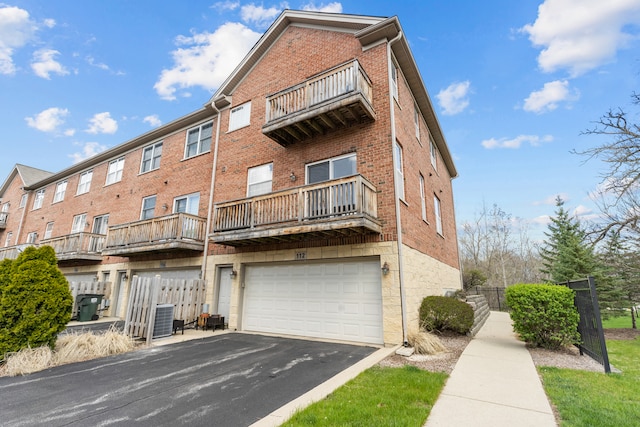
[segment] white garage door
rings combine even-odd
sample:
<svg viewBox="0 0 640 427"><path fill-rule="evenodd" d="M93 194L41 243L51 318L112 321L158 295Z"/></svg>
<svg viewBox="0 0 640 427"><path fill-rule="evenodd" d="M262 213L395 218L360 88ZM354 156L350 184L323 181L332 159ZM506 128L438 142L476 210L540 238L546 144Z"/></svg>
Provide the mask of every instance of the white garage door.
<svg viewBox="0 0 640 427"><path fill-rule="evenodd" d="M383 344L381 282L379 260L353 262L299 263L247 267L245 277L243 330L314 337L379 344Z"/></svg>

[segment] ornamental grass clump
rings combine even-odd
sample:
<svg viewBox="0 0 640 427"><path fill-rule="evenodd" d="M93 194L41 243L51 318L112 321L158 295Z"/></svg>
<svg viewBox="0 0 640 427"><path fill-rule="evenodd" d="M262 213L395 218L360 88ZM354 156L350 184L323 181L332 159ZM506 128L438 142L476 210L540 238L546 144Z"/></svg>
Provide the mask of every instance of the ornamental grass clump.
<svg viewBox="0 0 640 427"><path fill-rule="evenodd" d="M446 351L447 349L442 343L438 337L431 333L420 331L412 331L408 333L407 338L410 346L414 348L416 354L429 355L440 353Z"/></svg>
<svg viewBox="0 0 640 427"><path fill-rule="evenodd" d="M579 320L579 315L574 303L574 291L565 286L549 284L519 284L506 288L506 301L510 309L510 315L513 322L513 328L527 344L533 347L540 347L550 349L558 349L569 345L578 343L580 339L577 329Z"/></svg>

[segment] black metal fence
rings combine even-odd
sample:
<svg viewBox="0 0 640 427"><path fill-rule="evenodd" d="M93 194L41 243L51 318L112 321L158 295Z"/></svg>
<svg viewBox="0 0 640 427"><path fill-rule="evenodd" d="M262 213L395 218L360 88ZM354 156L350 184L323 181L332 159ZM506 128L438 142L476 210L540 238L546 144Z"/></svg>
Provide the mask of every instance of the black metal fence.
<svg viewBox="0 0 640 427"><path fill-rule="evenodd" d="M599 307L594 278L589 276L587 279L560 283L575 291L575 304L578 310L580 317L578 329L582 339L582 343L578 346L581 354L585 353L603 365L606 373L611 372Z"/></svg>
<svg viewBox="0 0 640 427"><path fill-rule="evenodd" d="M505 298L505 288L501 287L483 287L477 286L471 288L467 290L467 294L474 295L484 295L489 305L490 310L495 311L508 311Z"/></svg>

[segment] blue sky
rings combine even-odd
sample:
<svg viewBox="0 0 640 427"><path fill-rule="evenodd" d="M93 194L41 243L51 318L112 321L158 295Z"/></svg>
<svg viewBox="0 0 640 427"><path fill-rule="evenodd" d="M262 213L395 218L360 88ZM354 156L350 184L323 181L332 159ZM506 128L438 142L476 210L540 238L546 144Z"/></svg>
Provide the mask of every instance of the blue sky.
<svg viewBox="0 0 640 427"><path fill-rule="evenodd" d="M16 162L55 172L89 156L119 144L201 107L283 9L305 9L379 16L398 15L434 105L460 174L454 183L458 224L473 219L483 206L495 204L524 223L534 232L544 230L557 194L566 199L568 207L585 220L597 218L598 212L588 195L597 189L604 165L570 153L604 142L602 138L580 135L609 109L630 109L631 93L640 89L640 0L526 0L389 2L373 0L277 2L145 0L93 0L15 1L0 4L0 122L3 138L0 159L0 183Z"/></svg>

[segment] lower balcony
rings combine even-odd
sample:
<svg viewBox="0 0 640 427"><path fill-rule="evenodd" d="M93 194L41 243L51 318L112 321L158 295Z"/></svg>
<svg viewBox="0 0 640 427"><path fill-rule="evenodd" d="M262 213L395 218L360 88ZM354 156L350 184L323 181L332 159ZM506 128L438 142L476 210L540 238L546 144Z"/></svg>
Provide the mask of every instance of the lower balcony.
<svg viewBox="0 0 640 427"><path fill-rule="evenodd" d="M29 246L34 246L30 244L20 244L22 245L17 245L0 248L0 261L6 259L16 259L25 248Z"/></svg>
<svg viewBox="0 0 640 427"><path fill-rule="evenodd" d="M194 215L183 213L173 214L109 227L102 254L108 256L123 256L127 257L152 253L183 251L204 251L206 219Z"/></svg>
<svg viewBox="0 0 640 427"><path fill-rule="evenodd" d="M377 234L381 232L381 226L377 216L377 193L375 187L361 175L348 177L244 199L222 203L215 205L213 232L210 238L216 243L231 246L245 246L259 244L297 241L312 238L326 238L345 237L364 234Z"/></svg>
<svg viewBox="0 0 640 427"><path fill-rule="evenodd" d="M40 242L40 245L47 245L53 247L58 261L82 260L87 261L102 261L102 251L106 235L81 232L54 238L44 239Z"/></svg>
<svg viewBox="0 0 640 427"><path fill-rule="evenodd" d="M6 227L7 222L8 214L7 212L0 212L0 229L5 229Z"/></svg>

